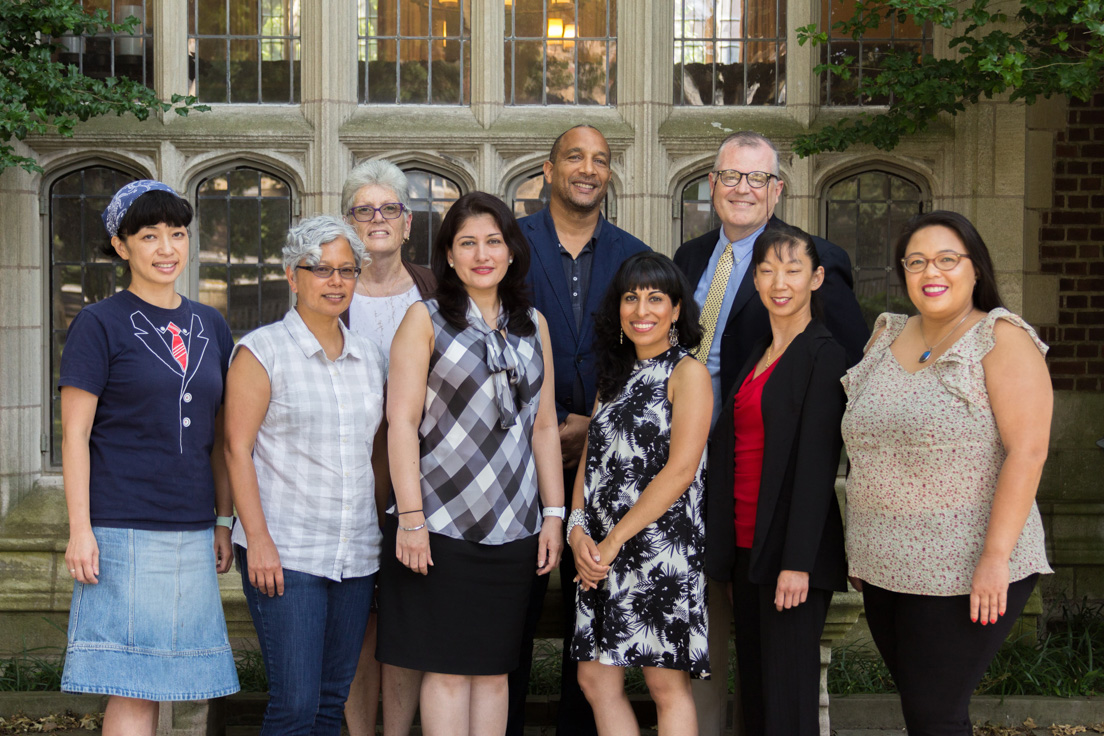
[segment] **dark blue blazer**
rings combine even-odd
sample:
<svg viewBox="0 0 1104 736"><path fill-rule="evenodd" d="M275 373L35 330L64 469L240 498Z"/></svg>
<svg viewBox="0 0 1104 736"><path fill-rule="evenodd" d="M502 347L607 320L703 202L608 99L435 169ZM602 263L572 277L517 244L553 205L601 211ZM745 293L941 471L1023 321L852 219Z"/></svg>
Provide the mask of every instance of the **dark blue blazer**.
<svg viewBox="0 0 1104 736"><path fill-rule="evenodd" d="M633 254L650 249L642 241L606 221L602 222L598 239L595 244L590 285L581 326L577 328L559 250L559 243L549 210L546 208L519 221L521 229L531 248L531 264L526 280L531 290L532 303L544 316L548 324L554 361L557 418L562 422L568 413L590 416L596 397L596 386L593 315L621 263ZM573 399L576 377L581 377L586 405L576 406Z"/></svg>
<svg viewBox="0 0 1104 736"><path fill-rule="evenodd" d="M848 367L858 363L870 334L854 293L850 259L846 251L825 239L813 236L813 240L825 272L825 280L818 291L824 311L824 322L833 336L845 349ZM740 284L721 338L721 395L728 396L738 374L750 356L752 347L761 339L771 334L768 315L752 283L753 273L749 268ZM718 241L719 228L683 244L675 254L674 260L690 280L691 288L696 287ZM773 216L766 227L782 222Z"/></svg>

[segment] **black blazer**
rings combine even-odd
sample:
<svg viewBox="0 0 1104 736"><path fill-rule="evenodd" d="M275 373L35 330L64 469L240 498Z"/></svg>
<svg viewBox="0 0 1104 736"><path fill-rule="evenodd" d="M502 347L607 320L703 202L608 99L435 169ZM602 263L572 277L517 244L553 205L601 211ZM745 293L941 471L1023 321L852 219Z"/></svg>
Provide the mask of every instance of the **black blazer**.
<svg viewBox="0 0 1104 736"><path fill-rule="evenodd" d="M848 366L858 363L870 334L854 293L850 259L846 251L823 238L812 237L825 273L825 280L818 291L825 316L825 324L846 352ZM721 395L727 395L731 389L738 373L751 355L751 347L770 333L768 314L752 283L753 274L750 267L739 285L728 321L721 336ZM675 254L674 260L687 276L692 288L696 287L718 242L718 229L683 244ZM782 222L773 216L766 227Z"/></svg>
<svg viewBox="0 0 1104 736"><path fill-rule="evenodd" d="M828 590L846 590L846 567L842 521L834 487L842 444L840 425L846 401L840 378L848 367L845 352L823 323L814 319L783 353L763 389L764 454L749 577L756 584L773 585L782 569L809 572L810 587ZM733 407L736 391L769 345L770 335L756 343L725 402L711 436L707 481L706 573L718 580L730 580L735 556L734 504L734 432Z"/></svg>

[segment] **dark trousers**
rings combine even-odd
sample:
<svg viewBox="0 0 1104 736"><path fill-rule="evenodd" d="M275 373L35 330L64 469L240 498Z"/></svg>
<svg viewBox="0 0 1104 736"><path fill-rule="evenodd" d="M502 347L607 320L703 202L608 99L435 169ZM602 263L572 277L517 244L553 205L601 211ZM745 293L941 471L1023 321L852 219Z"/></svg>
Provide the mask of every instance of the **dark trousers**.
<svg viewBox="0 0 1104 736"><path fill-rule="evenodd" d="M576 592L578 587L573 581L577 573L571 549L565 545L559 568L563 599L562 612L564 622L560 698L557 726L557 736L598 736L593 712L578 683L577 663L570 658L570 643L574 633ZM544 604L548 583L548 576L539 576L532 587L525 625L521 659L518 669L510 673L508 680L509 688L509 706L506 736L523 736L525 703L530 676L534 635ZM568 509L574 484L576 468L564 470L564 480Z"/></svg>
<svg viewBox="0 0 1104 736"><path fill-rule="evenodd" d="M740 694L745 734L760 736L819 736L820 662L820 641L833 591L809 588L806 602L787 610L777 611L774 604L776 584L755 584L748 579L749 549L738 549L733 575L733 616L735 627L734 637L740 676Z"/></svg>
<svg viewBox="0 0 1104 736"><path fill-rule="evenodd" d="M1037 581L1037 574L1009 585L1006 613L994 624L983 625L970 621L970 595L946 596L917 595L891 592L864 581L862 591L867 619L872 636L893 677L901 698L902 708L909 736L968 736L973 733L969 715L969 703L973 692L1022 611Z"/></svg>

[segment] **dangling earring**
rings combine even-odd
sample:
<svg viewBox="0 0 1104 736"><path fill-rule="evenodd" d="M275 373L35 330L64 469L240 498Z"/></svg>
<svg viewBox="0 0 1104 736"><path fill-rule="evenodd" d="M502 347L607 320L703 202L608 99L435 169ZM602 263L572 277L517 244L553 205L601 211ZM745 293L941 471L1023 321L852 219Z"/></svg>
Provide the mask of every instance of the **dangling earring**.
<svg viewBox="0 0 1104 736"><path fill-rule="evenodd" d="M677 327L673 323L669 330L668 337L669 342L672 347L677 347L679 344L679 339Z"/></svg>
<svg viewBox="0 0 1104 736"><path fill-rule="evenodd" d="M623 346L624 338L624 331L620 329L619 334L619 344Z"/></svg>

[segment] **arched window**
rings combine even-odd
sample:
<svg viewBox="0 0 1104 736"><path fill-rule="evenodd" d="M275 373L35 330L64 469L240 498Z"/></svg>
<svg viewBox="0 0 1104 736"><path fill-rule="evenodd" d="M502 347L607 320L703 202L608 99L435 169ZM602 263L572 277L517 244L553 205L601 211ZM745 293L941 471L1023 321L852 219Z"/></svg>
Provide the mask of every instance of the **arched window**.
<svg viewBox="0 0 1104 736"><path fill-rule="evenodd" d="M300 99L300 0L188 0L188 41L190 92L202 102L225 103L268 103L279 104L298 103Z"/></svg>
<svg viewBox="0 0 1104 736"><path fill-rule="evenodd" d="M138 178L125 172L104 166L91 166L74 171L55 180L49 190L49 316L50 410L51 442L50 459L52 464L61 464L60 396L57 389L61 356L70 324L80 309L124 289L129 282L129 272L99 250L110 242L101 217L114 193L125 184Z"/></svg>
<svg viewBox="0 0 1104 736"><path fill-rule="evenodd" d="M689 182L682 190L681 203L681 222L680 243L690 240L706 233L720 226L720 222L712 206L708 175L704 175Z"/></svg>
<svg viewBox="0 0 1104 736"><path fill-rule="evenodd" d="M533 214L547 206L549 199L549 188L541 169L534 173L528 174L515 180L508 189L508 200L515 216L519 218Z"/></svg>
<svg viewBox="0 0 1104 736"><path fill-rule="evenodd" d="M465 105L470 103L471 46L470 42L471 0L358 0L358 53L360 76L358 90L360 103Z"/></svg>
<svg viewBox="0 0 1104 736"><path fill-rule="evenodd" d="M674 79L673 102L677 105L785 105L786 15L786 0L674 0Z"/></svg>
<svg viewBox="0 0 1104 736"><path fill-rule="evenodd" d="M151 18L146 5L153 5L147 0L80 0L79 4L89 13L98 9L108 10L109 19L119 24L130 17L136 17L139 21L130 34L101 33L85 36L63 36L58 38L63 50L53 55L53 60L67 65L72 64L85 76L100 79L112 77L126 77L149 87L153 86L153 39Z"/></svg>
<svg viewBox="0 0 1104 736"><path fill-rule="evenodd" d="M403 248L403 256L412 262L423 265L429 265L431 246L440 223L450 207L463 193L459 184L446 176L426 170L413 168L404 170L409 180L413 218L410 238Z"/></svg>
<svg viewBox="0 0 1104 736"><path fill-rule="evenodd" d="M617 0L505 0L505 101L507 105L553 105L557 104L616 105Z"/></svg>
<svg viewBox="0 0 1104 736"><path fill-rule="evenodd" d="M219 310L227 320L235 339L255 328L281 319L288 308L290 295L284 272L281 253L291 221L292 202L290 185L277 176L249 167L236 167L204 177L197 186L196 202L198 229L198 264L198 300Z"/></svg>
<svg viewBox="0 0 1104 736"><path fill-rule="evenodd" d="M830 185L825 193L825 237L848 251L851 258L854 275L854 288L868 325L872 326L878 314L886 311L914 314L915 310L897 276L893 246L897 234L908 219L923 211L924 197L919 186L905 178L886 171L867 171L847 176Z"/></svg>

